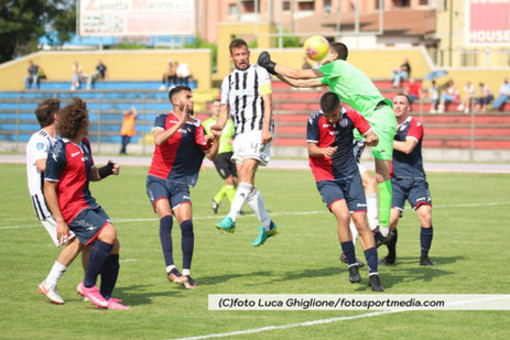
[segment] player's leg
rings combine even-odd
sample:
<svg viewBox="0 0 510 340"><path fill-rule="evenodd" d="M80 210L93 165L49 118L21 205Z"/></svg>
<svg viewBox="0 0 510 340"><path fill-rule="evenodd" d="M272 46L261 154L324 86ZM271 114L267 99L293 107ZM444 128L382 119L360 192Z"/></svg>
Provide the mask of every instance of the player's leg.
<svg viewBox="0 0 510 340"><path fill-rule="evenodd" d="M161 245L165 263L165 272L169 281L174 283L181 284L185 281L185 277L176 269L173 258L173 245L171 231L172 231L173 223L172 211L169 200L170 193L166 185L166 181L162 179L151 176L147 176L146 186L147 194L150 200L154 210L157 214L159 219L159 233Z"/></svg>
<svg viewBox="0 0 510 340"><path fill-rule="evenodd" d="M431 262L428 256L429 250L432 242L433 234L432 218L431 217L432 201L428 187L428 183L424 180L414 180L410 190L408 199L411 205L416 212L421 225L420 236L421 250L420 265L429 266L434 266L435 264Z"/></svg>
<svg viewBox="0 0 510 340"><path fill-rule="evenodd" d="M370 173L365 167L358 163L358 167L361 175L363 186L367 203L367 217L369 226L371 230L375 230L379 225L378 211L377 198L377 181Z"/></svg>
<svg viewBox="0 0 510 340"><path fill-rule="evenodd" d="M254 187L252 193L248 197L248 206L252 209L262 225L258 227L259 231L257 238L253 241L253 246L259 246L265 243L268 238L274 236L278 234L278 229L275 223L271 219L265 207L264 201L260 192Z"/></svg>
<svg viewBox="0 0 510 340"><path fill-rule="evenodd" d="M194 246L194 235L192 217L192 213L191 202L183 202L174 208L174 212L181 229L182 238L181 239L181 245L183 260L183 269L182 274L186 279L183 286L188 289L194 289L198 287L191 276L191 268ZM189 198L189 190L187 190L187 195Z"/></svg>
<svg viewBox="0 0 510 340"><path fill-rule="evenodd" d="M431 206L427 204L423 204L416 208L416 211L421 225L420 236L421 252L420 261L420 265L431 266L435 265L430 260L428 256L432 241L433 235L433 228L431 218Z"/></svg>
<svg viewBox="0 0 510 340"><path fill-rule="evenodd" d="M391 107L387 105L383 105L371 114L368 120L378 137L379 141L377 146L372 147L372 151L375 161L375 166L377 185L379 192L379 213L380 231L383 237L389 236L389 223L391 207L392 191L390 179L390 170L393 151L393 141L397 125L395 116Z"/></svg>

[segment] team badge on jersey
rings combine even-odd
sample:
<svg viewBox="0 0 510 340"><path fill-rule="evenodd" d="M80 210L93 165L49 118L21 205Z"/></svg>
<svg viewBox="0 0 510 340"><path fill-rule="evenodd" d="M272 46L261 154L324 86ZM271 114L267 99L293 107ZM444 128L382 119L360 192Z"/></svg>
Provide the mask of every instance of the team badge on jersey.
<svg viewBox="0 0 510 340"><path fill-rule="evenodd" d="M44 143L36 143L36 146L37 150L43 150L44 148Z"/></svg>
<svg viewBox="0 0 510 340"><path fill-rule="evenodd" d="M349 123L347 118L343 118L341 119L340 119L339 123L340 127L344 128L347 127L348 123Z"/></svg>

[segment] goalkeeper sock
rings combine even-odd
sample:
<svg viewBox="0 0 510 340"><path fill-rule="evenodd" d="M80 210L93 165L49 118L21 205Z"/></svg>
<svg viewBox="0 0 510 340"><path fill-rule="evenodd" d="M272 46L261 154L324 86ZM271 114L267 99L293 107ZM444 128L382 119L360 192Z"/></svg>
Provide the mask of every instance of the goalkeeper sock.
<svg viewBox="0 0 510 340"><path fill-rule="evenodd" d="M392 190L391 185L391 180L387 180L377 185L379 192L379 212L380 232L384 237L388 236L389 232L389 224L391 209Z"/></svg>
<svg viewBox="0 0 510 340"><path fill-rule="evenodd" d="M234 185L226 185L224 186L226 195L230 203L231 205L233 201L236 193L236 189Z"/></svg>
<svg viewBox="0 0 510 340"><path fill-rule="evenodd" d="M220 204L223 199L227 193L226 190L227 185L224 185L215 196L213 199L218 204Z"/></svg>

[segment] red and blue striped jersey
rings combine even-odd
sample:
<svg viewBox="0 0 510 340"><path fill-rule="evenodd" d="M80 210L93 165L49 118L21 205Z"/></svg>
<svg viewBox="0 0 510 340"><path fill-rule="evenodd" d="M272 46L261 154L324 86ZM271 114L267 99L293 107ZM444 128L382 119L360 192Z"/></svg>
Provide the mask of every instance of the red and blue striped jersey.
<svg viewBox="0 0 510 340"><path fill-rule="evenodd" d="M85 137L79 145L74 144L68 139L65 138L58 141L51 150L46 162L45 181L58 182L57 191L59 206L66 223L71 222L79 212L86 208L96 208L99 206L91 195L89 188L90 175L90 171L94 164L91 152L90 143Z"/></svg>
<svg viewBox="0 0 510 340"><path fill-rule="evenodd" d="M160 145L156 145L151 165L148 174L163 179L195 186L198 178L198 174L205 154L211 147L211 143L206 142L205 137L205 130L198 119L193 123L186 123L170 138L164 143ZM166 130L179 123L179 119L172 111L171 113L158 115L155 120L153 130L160 129Z"/></svg>
<svg viewBox="0 0 510 340"><path fill-rule="evenodd" d="M317 110L310 115L307 125L307 142L312 143L316 143L318 147L322 148L331 147L339 147L334 155L330 158L322 156L320 157L309 157L309 164L316 181L330 180L350 178L358 172L358 168L356 162L353 152L353 129L357 128L362 135L366 135L371 129L369 124L358 112L353 109L342 108L342 112L339 121L333 125L327 122L323 114L322 110Z"/></svg>

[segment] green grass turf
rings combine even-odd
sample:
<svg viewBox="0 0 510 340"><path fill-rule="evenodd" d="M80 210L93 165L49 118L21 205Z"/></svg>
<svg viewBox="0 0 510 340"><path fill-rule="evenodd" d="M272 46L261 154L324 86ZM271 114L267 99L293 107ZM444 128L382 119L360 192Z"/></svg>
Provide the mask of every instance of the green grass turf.
<svg viewBox="0 0 510 340"><path fill-rule="evenodd" d="M145 192L146 167L124 167L119 177L111 177L102 182L90 184L92 193L114 221L121 244L121 271L114 295L132 307L132 311L113 311L97 310L89 303L80 301L74 289L84 276L79 260L72 264L59 283L59 291L67 303L62 306L51 305L37 290L37 286L45 277L59 253L35 217L28 194L24 165L2 165L0 208L0 265L2 272L0 283L0 338L37 338L96 339L100 338L163 339L197 336L366 314L370 311L208 311L207 294L374 294L368 288L366 267L362 268L363 284L350 285L346 266L338 261L340 250L336 234L336 222L322 202L309 171L260 170L257 176L257 186L262 193L270 214L280 229L280 234L257 249L250 244L256 238L258 221L251 212L238 220L236 234L218 232L213 225L227 213L228 204L225 200L217 217L211 214L210 201L223 182L213 169L202 170L197 187L192 192L195 234L195 248L192 273L199 287L192 292L167 283L159 240L159 225ZM509 294L509 234L510 176L477 174L428 174L433 201L434 238L430 256L437 266L430 268L419 267L419 226L415 213L407 209L400 223L396 266L378 268L387 294ZM262 339L342 338L353 339L377 337L383 339L454 339L507 338L510 311L414 311L234 336L230 338ZM174 256L179 269L181 264L179 227L174 223ZM358 244L357 256L364 259ZM383 257L387 250L380 248L379 252Z"/></svg>

